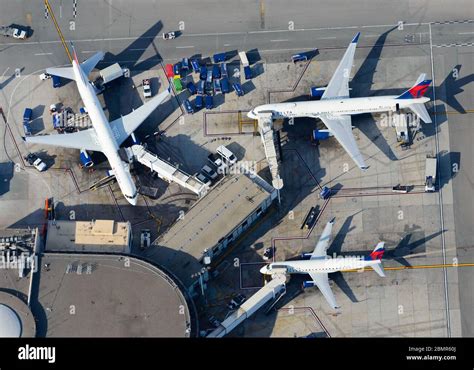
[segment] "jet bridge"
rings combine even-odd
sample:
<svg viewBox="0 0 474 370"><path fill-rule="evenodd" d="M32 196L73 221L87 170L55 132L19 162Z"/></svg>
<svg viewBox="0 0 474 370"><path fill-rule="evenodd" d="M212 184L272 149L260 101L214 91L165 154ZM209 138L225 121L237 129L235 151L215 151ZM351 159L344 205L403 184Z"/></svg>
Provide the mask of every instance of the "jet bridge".
<svg viewBox="0 0 474 370"><path fill-rule="evenodd" d="M286 281L287 277L285 273L283 272L272 275L272 280L263 287L246 301L234 312L230 315L213 331L206 337L211 338L219 338L229 333L242 322L253 314L265 304L272 299L279 298L286 288Z"/></svg>
<svg viewBox="0 0 474 370"><path fill-rule="evenodd" d="M275 141L273 127L273 116L272 112L260 112L258 115L258 126L263 144L266 157L269 164L269 168L272 176L272 184L274 188L279 189L283 188L283 182L280 176L279 166L277 156L275 145Z"/></svg>
<svg viewBox="0 0 474 370"><path fill-rule="evenodd" d="M168 182L174 182L198 195L200 197L204 196L208 190L208 186L197 179L195 177L188 174L160 158L155 154L147 150L141 145L134 145L127 149L135 160L150 168L153 171L157 173L158 177Z"/></svg>

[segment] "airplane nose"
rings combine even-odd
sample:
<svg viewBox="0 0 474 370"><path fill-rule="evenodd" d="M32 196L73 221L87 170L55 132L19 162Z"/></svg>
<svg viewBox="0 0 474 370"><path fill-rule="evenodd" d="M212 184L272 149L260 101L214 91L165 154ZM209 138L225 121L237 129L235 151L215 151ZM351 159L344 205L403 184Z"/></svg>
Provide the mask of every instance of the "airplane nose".
<svg viewBox="0 0 474 370"><path fill-rule="evenodd" d="M257 119L257 117L253 109L252 111L248 112L247 116L249 117L247 118L256 119Z"/></svg>
<svg viewBox="0 0 474 370"><path fill-rule="evenodd" d="M136 197L129 199L131 198L126 198L129 203L134 206L137 204L137 196L134 196Z"/></svg>
<svg viewBox="0 0 474 370"><path fill-rule="evenodd" d="M269 265L267 265L263 266L260 270L260 271L262 274L266 274L268 270L267 271L267 266Z"/></svg>

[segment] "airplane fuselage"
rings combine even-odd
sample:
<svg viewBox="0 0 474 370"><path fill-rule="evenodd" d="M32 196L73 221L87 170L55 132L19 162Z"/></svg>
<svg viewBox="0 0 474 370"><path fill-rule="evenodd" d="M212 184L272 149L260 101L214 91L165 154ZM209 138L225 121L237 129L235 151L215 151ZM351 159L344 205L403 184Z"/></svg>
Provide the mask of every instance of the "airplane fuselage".
<svg viewBox="0 0 474 370"><path fill-rule="evenodd" d="M343 257L333 258L321 257L316 259L306 260L288 261L272 263L262 268L261 272L267 274L271 274L277 270L281 270L285 269L287 274L298 274L321 273L331 273L340 271L357 270L372 266L376 264L380 264L382 260L365 260L364 257Z"/></svg>
<svg viewBox="0 0 474 370"><path fill-rule="evenodd" d="M73 69L79 93L87 110L94 129L96 133L97 139L102 151L107 158L119 186L123 194L129 203L136 206L137 200L137 189L129 171L128 164L121 160L119 153L119 145L117 144L116 137L105 115L92 86L75 60L73 60Z"/></svg>
<svg viewBox="0 0 474 370"><path fill-rule="evenodd" d="M430 98L424 97L413 99L396 99L398 96L381 96L379 97L343 98L329 99L325 100L282 103L260 105L247 114L250 118L257 119L258 113L269 112L273 112L273 119L288 118L311 117L317 117L322 114L341 115L351 115L367 113L390 112L394 112L400 109L408 108L411 104L426 103Z"/></svg>

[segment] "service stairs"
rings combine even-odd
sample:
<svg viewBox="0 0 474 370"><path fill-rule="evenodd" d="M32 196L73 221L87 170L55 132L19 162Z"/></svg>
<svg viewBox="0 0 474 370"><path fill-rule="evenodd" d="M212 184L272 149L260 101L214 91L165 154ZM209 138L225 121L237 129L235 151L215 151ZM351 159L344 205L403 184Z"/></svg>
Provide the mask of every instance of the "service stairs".
<svg viewBox="0 0 474 370"><path fill-rule="evenodd" d="M240 306L238 309L231 314L213 331L206 336L210 338L217 338L222 337L230 332L241 323L248 318L269 301L273 299L278 299L282 296L282 292L286 291L286 281L287 277L285 273L272 274L272 280L265 285Z"/></svg>
<svg viewBox="0 0 474 370"><path fill-rule="evenodd" d="M280 176L279 166L275 144L275 140L273 128L273 121L272 112L266 113L260 113L258 116L258 125L262 142L264 147L265 154L268 162L272 178L272 184L274 188L279 189L283 188L283 182Z"/></svg>
<svg viewBox="0 0 474 370"><path fill-rule="evenodd" d="M168 182L174 182L198 195L200 197L204 196L207 192L209 188L206 184L203 183L193 176L188 174L160 158L155 154L149 151L143 145L134 145L126 149L134 160L139 162L157 173L158 177Z"/></svg>

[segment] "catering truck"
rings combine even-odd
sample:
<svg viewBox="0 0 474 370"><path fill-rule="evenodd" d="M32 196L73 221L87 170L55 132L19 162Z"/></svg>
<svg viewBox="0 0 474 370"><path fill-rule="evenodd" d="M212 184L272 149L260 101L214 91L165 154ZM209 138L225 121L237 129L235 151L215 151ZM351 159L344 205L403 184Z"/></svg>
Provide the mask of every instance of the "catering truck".
<svg viewBox="0 0 474 370"><path fill-rule="evenodd" d="M94 85L99 91L103 91L106 87L104 85L110 82L123 76L126 77L130 77L130 70L127 68L123 68L117 63L116 63L104 69L100 70L100 77L94 81Z"/></svg>
<svg viewBox="0 0 474 370"><path fill-rule="evenodd" d="M436 184L437 162L436 157L428 155L427 155L426 159L425 178L425 192L434 192L436 189L435 182Z"/></svg>

